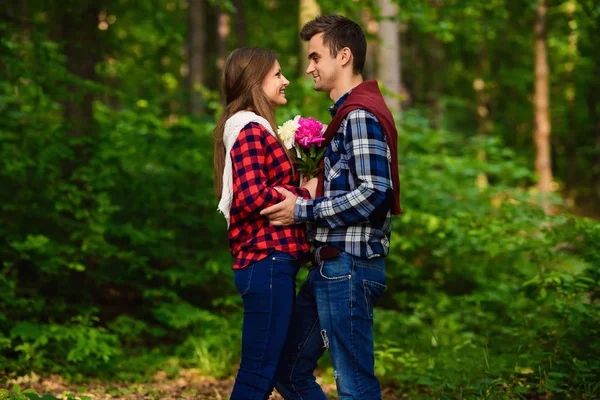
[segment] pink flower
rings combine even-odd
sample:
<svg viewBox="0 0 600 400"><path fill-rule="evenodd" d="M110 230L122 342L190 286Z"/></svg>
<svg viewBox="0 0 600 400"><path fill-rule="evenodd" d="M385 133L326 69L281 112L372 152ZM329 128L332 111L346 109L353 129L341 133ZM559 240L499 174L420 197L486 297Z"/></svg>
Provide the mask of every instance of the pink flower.
<svg viewBox="0 0 600 400"><path fill-rule="evenodd" d="M325 139L323 136L323 124L317 120L313 118L304 118L300 117L298 121L300 126L297 130L295 136L295 141L302 146L306 148L310 148L312 144L316 144L319 148L321 144Z"/></svg>
<svg viewBox="0 0 600 400"><path fill-rule="evenodd" d="M278 127L278 133L286 148L296 150L292 153L297 167L297 169L305 178L309 179L317 175L321 169L320 162L324 155L326 148L322 147L322 143L325 139L324 136L327 126L313 118L303 118L298 115L292 120L286 121L283 125Z"/></svg>

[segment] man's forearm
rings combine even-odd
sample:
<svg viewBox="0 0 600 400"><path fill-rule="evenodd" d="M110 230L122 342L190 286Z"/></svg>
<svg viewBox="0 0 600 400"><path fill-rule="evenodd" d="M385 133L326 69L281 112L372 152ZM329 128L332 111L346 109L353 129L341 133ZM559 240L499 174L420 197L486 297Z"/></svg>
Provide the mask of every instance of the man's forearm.
<svg viewBox="0 0 600 400"><path fill-rule="evenodd" d="M347 226L368 221L370 216L379 209L384 208L389 208L389 191L383 191L371 188L366 185L361 185L360 187L348 193L330 198L323 197L315 199L309 200L298 198L296 201L294 211L294 218L296 222L312 222L319 226L332 229L338 227Z"/></svg>

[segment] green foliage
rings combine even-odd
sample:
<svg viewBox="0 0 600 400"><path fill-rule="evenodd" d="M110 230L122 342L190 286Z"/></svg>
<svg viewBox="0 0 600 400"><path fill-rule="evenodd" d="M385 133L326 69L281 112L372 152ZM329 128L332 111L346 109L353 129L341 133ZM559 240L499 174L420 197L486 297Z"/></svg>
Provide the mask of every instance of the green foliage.
<svg viewBox="0 0 600 400"><path fill-rule="evenodd" d="M12 388L12 392L6 389L0 389L0 399L5 400L57 400L57 397L50 395L46 394L42 396L32 389L21 390L20 385L15 384ZM89 396L80 395L76 395L68 392L64 392L60 398L68 400L90 400L93 398Z"/></svg>
<svg viewBox="0 0 600 400"><path fill-rule="evenodd" d="M97 317L78 316L73 318L70 324L61 325L57 324L38 325L27 322L17 322L10 331L10 336L14 350L20 354L20 359L27 364L28 368L35 370L42 370L60 367L59 360L66 356L65 365L84 364L88 367L97 368L111 359L118 353L118 336L107 332L105 328L92 326L99 321Z"/></svg>
<svg viewBox="0 0 600 400"><path fill-rule="evenodd" d="M566 216L545 216L536 205L536 198L514 185L530 175L514 161L514 155L496 141L474 141L460 146L454 135L430 128L418 116L408 115L403 125L402 136L406 143L403 172L403 208L411 210L396 222L393 254L388 258L395 263L388 270L389 288L381 302L384 307L377 316L377 366L379 374L416 398L423 392L452 397L485 398L492 396L499 398L548 393L569 393L575 396L591 396L600 389L594 377L600 375L600 362L592 354L600 354L600 346L595 339L600 332L600 281L597 270L598 222ZM475 185L480 172L487 175L490 186ZM483 147L490 156L484 164L476 155Z"/></svg>
<svg viewBox="0 0 600 400"><path fill-rule="evenodd" d="M176 354L184 360L183 366L196 368L206 375L222 378L234 375L237 369L237 363L240 357L239 350L241 346L242 314L232 314L227 318L207 313L198 328L194 329L186 341L176 350Z"/></svg>
<svg viewBox="0 0 600 400"><path fill-rule="evenodd" d="M440 2L420 1L400 2L400 20L405 25L401 59L403 80L411 96L411 105L419 109L437 125L456 132L467 138L483 132L500 138L521 157L520 163L533 166L534 147L531 138L534 128L533 108L531 102L533 93L535 49L533 45L536 2L495 0L482 2L469 0ZM598 68L600 59L597 52L600 24L600 10L590 1L562 0L548 3L547 28L548 61L550 73L550 111L552 130L552 167L555 179L562 188L569 188L569 195L584 207L587 212L597 215L598 196L593 194L598 175L594 156L599 150L593 139L597 137L598 99L597 93L600 83Z"/></svg>
<svg viewBox="0 0 600 400"><path fill-rule="evenodd" d="M0 194L2 202L0 236L1 271L0 278L0 364L9 371L41 370L89 374L99 370L113 375L127 357L122 350L144 346L184 342L200 322L214 300L233 289L227 274L232 264L227 249L225 223L216 210L216 201L212 193L212 121L198 122L182 117L174 124L161 117L161 102L136 100L115 110L101 103L95 105L96 132L90 137L71 136L60 117L62 91L47 87L46 80L57 74L69 81L72 77L65 70L61 47L48 41L38 42L3 37L1 44L10 68L2 78L0 105L5 116L0 131L0 173L3 189ZM20 56L23 52L37 54L44 51L48 70L28 81L21 72L33 69L34 61ZM166 336L170 329L180 330L174 335Z"/></svg>
<svg viewBox="0 0 600 400"><path fill-rule="evenodd" d="M186 33L184 3L160 0L153 3L116 1L103 11L111 26L103 33L104 57L96 66L99 81L89 82L71 72L66 43L55 41L55 14L76 12L73 1L62 12L33 1L28 29L11 20L0 23L0 234L0 366L11 378L27 372L58 373L77 381L92 377L146 382L159 370L172 377L182 368L194 368L216 377L232 376L237 366L241 337L241 302L233 284L225 220L217 213L213 185L211 132L222 105L217 91L216 48L209 42L207 85L200 88L208 111L196 119L186 116L184 40ZM391 251L387 260L388 288L376 313L376 369L384 382L412 398L443 398L592 397L598 394L600 314L600 224L595 220L570 215L557 193L551 199L560 214L545 217L533 186L529 133L532 129L529 102L532 86L532 4L495 1L407 2L400 8L408 42L403 54L403 72L415 106L401 116L399 151L403 216L394 218ZM576 149L582 187L593 178L593 122L593 94L598 82L598 10L588 1L578 2L574 11L567 0L553 5L550 28L551 70L560 71L554 76L553 127L561 150ZM229 48L243 42L277 49L283 69L293 83L286 92L291 103L278 110L278 122L299 114L328 122L328 96L314 91L311 82L300 77L297 13L276 2L250 2L246 12L247 28L247 37L230 36ZM94 96L92 129L79 136L70 132L73 121L65 119L67 99L85 92ZM372 1L337 2L321 1L324 12L342 12L359 20L364 7L375 9ZM489 129L479 132L478 99L472 85L481 78L489 98ZM17 386L0 390L0 399L40 398L38 394ZM566 180L568 157L557 151L558 178ZM568 35L578 33L580 54L570 52ZM216 17L218 2L211 2L209 17ZM331 373L327 357L319 366ZM564 94L570 90L577 94L572 102ZM85 398L65 392L63 398ZM218 18L209 18L210 30Z"/></svg>

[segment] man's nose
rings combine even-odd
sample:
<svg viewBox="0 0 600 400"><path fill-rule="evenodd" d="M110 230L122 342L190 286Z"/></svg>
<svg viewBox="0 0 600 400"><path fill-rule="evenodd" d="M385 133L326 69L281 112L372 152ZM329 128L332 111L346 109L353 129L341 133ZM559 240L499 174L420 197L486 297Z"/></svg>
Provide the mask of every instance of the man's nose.
<svg viewBox="0 0 600 400"><path fill-rule="evenodd" d="M312 61L311 61L308 66L306 70L306 74L311 74L315 69Z"/></svg>

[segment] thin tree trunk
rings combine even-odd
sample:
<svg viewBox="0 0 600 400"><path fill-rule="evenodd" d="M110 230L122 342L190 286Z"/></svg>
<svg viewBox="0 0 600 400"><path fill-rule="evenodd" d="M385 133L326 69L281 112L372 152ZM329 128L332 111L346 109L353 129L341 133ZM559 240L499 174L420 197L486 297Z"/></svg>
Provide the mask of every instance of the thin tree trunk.
<svg viewBox="0 0 600 400"><path fill-rule="evenodd" d="M227 43L229 38L230 32L230 17L229 15L221 5L219 13L218 30L218 44L217 48L218 52L217 57L217 66L220 74L224 65L225 60L227 56Z"/></svg>
<svg viewBox="0 0 600 400"><path fill-rule="evenodd" d="M568 136L566 141L567 157L566 185L572 190L576 187L577 175L577 158L576 154L577 144L577 136L574 130L576 126L576 110L575 71L577 52L577 48L578 34L576 29L571 28L569 36L569 44L568 51L570 68L567 68L567 83L566 98L568 106L568 112L567 116L568 126ZM572 26L571 21L574 21L574 16L575 6L572 2L570 6L567 10L569 21L569 26Z"/></svg>
<svg viewBox="0 0 600 400"><path fill-rule="evenodd" d="M83 3L62 14L61 33L65 43L65 52L68 61L67 66L71 73L80 78L91 81L97 81L97 76L94 68L101 58L101 43L98 33L100 8L94 4L87 4ZM72 95L64 101L64 116L69 126L69 131L73 136L89 135L93 130L93 92L71 83L68 88Z"/></svg>
<svg viewBox="0 0 600 400"><path fill-rule="evenodd" d="M401 106L400 100L401 86L400 37L398 18L398 6L389 0L379 0L379 5L381 9L381 20L379 28L379 34L380 42L378 54L378 79L389 93L385 95L386 102L392 112L401 112Z"/></svg>
<svg viewBox="0 0 600 400"><path fill-rule="evenodd" d="M206 7L205 0L189 0L188 11L188 79L187 79L189 98L189 112L192 116L199 117L204 111L204 102L201 94L197 89L197 85L202 85L205 79L205 75L206 37L205 31L206 27Z"/></svg>
<svg viewBox="0 0 600 400"><path fill-rule="evenodd" d="M218 49L217 60L216 65L220 76L225 63L225 60L227 56L227 43L229 38L230 32L230 17L229 15L221 5L219 13L218 32ZM225 100L224 95L220 90L221 101L224 105Z"/></svg>
<svg viewBox="0 0 600 400"><path fill-rule="evenodd" d="M594 203L600 204L600 113L597 112L598 106L600 102L600 80L592 83L591 89L589 93L588 102L588 108L591 120L593 125L591 131L592 137L594 138L595 154L591 160L592 166L592 180L594 187L594 191L593 196L595 196ZM595 68L596 72L596 76L600 76L600 63ZM600 207L596 206L593 211L596 212L600 212Z"/></svg>
<svg viewBox="0 0 600 400"><path fill-rule="evenodd" d="M597 119L595 124L596 150L594 174L593 180L595 183L595 189L596 199L600 204L600 119Z"/></svg>
<svg viewBox="0 0 600 400"><path fill-rule="evenodd" d="M488 57L486 42L484 42L481 46L479 53L479 68L478 77L474 80L473 85L476 95L476 110L478 126L477 131L477 135L481 137L486 136L492 129L492 122L490 116L489 104L490 96L486 87L486 79L489 74L490 65ZM484 188L488 186L488 179L486 173L480 173L477 178L476 183L479 188ZM478 158L483 161L487 160L487 155L485 151L478 151Z"/></svg>
<svg viewBox="0 0 600 400"><path fill-rule="evenodd" d="M425 76L421 71L426 71L426 54L422 51L422 47L417 43L414 30L411 33L409 25L402 27L403 33L401 37L402 45L402 50L406 56L403 61L405 67L403 71L404 79L406 83L405 88L405 98L403 102L405 109L411 106L411 104L426 101L426 98L423 94L425 90L424 80Z"/></svg>
<svg viewBox="0 0 600 400"><path fill-rule="evenodd" d="M321 14L321 10L316 0L299 0L299 29L303 29L301 28L308 22ZM306 43L302 41L300 45L300 50L298 68L298 72L300 76L304 76L308 80L312 79L304 73L308 66L308 48Z"/></svg>
<svg viewBox="0 0 600 400"><path fill-rule="evenodd" d="M535 169L538 175L538 190L543 195L550 192L552 188L552 174L550 136L551 132L551 127L549 113L549 71L547 59L546 36L546 30L545 25L547 9L546 0L539 0L536 12L537 15L535 27L535 92L534 96L535 118L535 127L534 138L536 150L536 154ZM550 211L549 203L546 200L543 205L546 212Z"/></svg>
<svg viewBox="0 0 600 400"><path fill-rule="evenodd" d="M19 16L22 17L22 24L21 24L23 36L28 39L30 36L32 28L30 7L29 4L29 0L22 0L18 2L19 6Z"/></svg>
<svg viewBox="0 0 600 400"><path fill-rule="evenodd" d="M363 77L366 79L377 79L377 63L378 45L377 41L373 39L371 35L377 35L379 31L379 23L373 18L371 10L368 8L364 8L361 13L361 19L363 27L365 27L368 34L367 39L367 47L365 65L363 73Z"/></svg>
<svg viewBox="0 0 600 400"><path fill-rule="evenodd" d="M235 25L236 39L237 47L242 47L246 45L247 31L247 27L245 13L245 9L244 5L246 0L234 0L235 16Z"/></svg>
<svg viewBox="0 0 600 400"><path fill-rule="evenodd" d="M600 100L600 57L598 52L596 51L593 58L595 61L594 78L590 83L590 88L588 98L588 106L589 114L593 124L592 131L592 137L595 143L595 154L592 158L591 163L592 168L591 179L591 185L595 190L592 196L593 211L598 215L600 214L600 113L598 113ZM596 13L596 16L594 20L595 26L593 38L595 38L594 42L597 44L600 37L600 13Z"/></svg>
<svg viewBox="0 0 600 400"><path fill-rule="evenodd" d="M435 129L440 129L444 118L444 105L440 100L442 96L443 84L443 76L440 70L444 60L444 50L440 39L432 35L429 42L429 47L427 50L426 58L428 59L425 68L427 72L425 80L429 80L428 85L429 89L427 93L427 99L433 112L431 122L432 127Z"/></svg>

